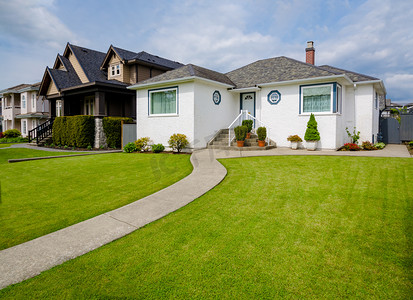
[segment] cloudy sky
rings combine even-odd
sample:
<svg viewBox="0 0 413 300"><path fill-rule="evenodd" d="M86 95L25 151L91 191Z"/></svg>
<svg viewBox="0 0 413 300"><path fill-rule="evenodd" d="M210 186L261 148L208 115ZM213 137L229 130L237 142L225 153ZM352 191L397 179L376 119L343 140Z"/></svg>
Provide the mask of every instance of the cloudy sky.
<svg viewBox="0 0 413 300"><path fill-rule="evenodd" d="M312 40L315 44L317 65L327 64L377 77L383 79L388 93L387 97L396 102L413 102L413 0L284 0L260 0L252 1L200 0L196 1L162 0L111 1L97 0L0 0L0 61L1 67L0 90L22 83L33 83L41 80L46 66L52 67L57 54L62 53L67 42L104 52L112 45L137 52L142 50L184 63L191 63L222 72L227 72L256 60L284 55L304 61L306 42Z"/></svg>

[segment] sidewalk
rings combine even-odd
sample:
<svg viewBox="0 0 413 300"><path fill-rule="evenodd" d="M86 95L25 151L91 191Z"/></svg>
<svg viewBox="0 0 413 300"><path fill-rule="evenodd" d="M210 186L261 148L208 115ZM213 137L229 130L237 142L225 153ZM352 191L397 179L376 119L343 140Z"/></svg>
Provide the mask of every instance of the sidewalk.
<svg viewBox="0 0 413 300"><path fill-rule="evenodd" d="M122 237L149 223L154 221L184 206L205 193L221 182L226 175L227 171L217 160L211 159L207 151L197 151L192 154L191 159L194 169L192 173L180 181L158 192L120 208L38 238L10 248L0 251L0 289L12 284L17 283L40 274L40 273L64 262L84 254Z"/></svg>
<svg viewBox="0 0 413 300"><path fill-rule="evenodd" d="M125 206L63 229L16 246L0 251L0 289L10 285L38 275L42 272L73 258L84 254L122 237L149 223L161 218L193 201L220 183L228 172L216 159L223 158L284 155L317 155L350 156L391 157L411 157L404 145L388 145L384 150L351 152L292 150L288 148L278 148L266 151L233 151L208 149L196 151L190 156L194 169L192 173L180 181L158 192Z"/></svg>

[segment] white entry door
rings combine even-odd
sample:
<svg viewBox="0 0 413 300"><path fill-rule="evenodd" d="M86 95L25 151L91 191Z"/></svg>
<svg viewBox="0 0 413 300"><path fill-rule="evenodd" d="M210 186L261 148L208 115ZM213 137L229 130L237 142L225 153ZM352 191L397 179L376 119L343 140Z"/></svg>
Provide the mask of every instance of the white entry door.
<svg viewBox="0 0 413 300"><path fill-rule="evenodd" d="M255 93L253 92L251 93L245 93L241 94L241 110L248 110L248 111L251 115L255 117Z"/></svg>

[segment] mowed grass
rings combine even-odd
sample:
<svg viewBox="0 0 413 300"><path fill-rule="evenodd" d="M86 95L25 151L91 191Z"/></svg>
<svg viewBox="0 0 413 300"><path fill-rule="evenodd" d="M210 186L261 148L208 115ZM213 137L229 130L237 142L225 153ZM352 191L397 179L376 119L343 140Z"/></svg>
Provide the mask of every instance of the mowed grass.
<svg viewBox="0 0 413 300"><path fill-rule="evenodd" d="M412 297L412 231L413 159L345 157L299 157L287 156L220 160L228 170L228 175L220 185L185 207L122 238L85 255L49 270L34 278L0 291L0 298L102 299L110 298L239 299L309 298L318 299L356 298L361 299L407 299Z"/></svg>
<svg viewBox="0 0 413 300"><path fill-rule="evenodd" d="M65 152L50 152L26 149L5 149L0 151L0 178L1 188L0 211L0 249L4 249L82 221L140 199L170 185L191 173L192 169L188 155L154 154L135 154L115 153L21 162L12 164L6 163L8 158L17 158L69 154Z"/></svg>
<svg viewBox="0 0 413 300"><path fill-rule="evenodd" d="M83 152L71 152L67 151L67 152L50 151L36 150L24 148L12 148L8 149L1 149L0 152L0 166L3 168L2 164L7 164L9 159L31 158L36 157L43 157L56 156L85 153ZM0 169L0 176L2 171Z"/></svg>
<svg viewBox="0 0 413 300"><path fill-rule="evenodd" d="M17 143L0 143L0 148L4 148L9 147Z"/></svg>

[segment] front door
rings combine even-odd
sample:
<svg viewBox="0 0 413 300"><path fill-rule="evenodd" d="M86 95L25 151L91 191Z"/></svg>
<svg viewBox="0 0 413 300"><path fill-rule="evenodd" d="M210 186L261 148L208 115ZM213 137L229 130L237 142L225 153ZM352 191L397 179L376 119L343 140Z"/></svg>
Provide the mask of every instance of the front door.
<svg viewBox="0 0 413 300"><path fill-rule="evenodd" d="M255 92L250 92L252 93L245 93L241 94L241 102L240 109L243 110L248 110L249 114L250 114L255 117Z"/></svg>

